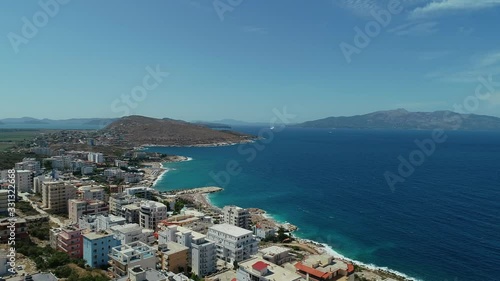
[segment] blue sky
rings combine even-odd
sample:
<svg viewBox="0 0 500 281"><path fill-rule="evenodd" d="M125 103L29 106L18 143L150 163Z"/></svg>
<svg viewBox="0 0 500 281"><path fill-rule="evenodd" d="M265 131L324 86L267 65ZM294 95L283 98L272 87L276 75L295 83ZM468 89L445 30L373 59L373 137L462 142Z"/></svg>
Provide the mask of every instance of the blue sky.
<svg viewBox="0 0 500 281"><path fill-rule="evenodd" d="M331 116L362 114L373 111L400 108L416 111L451 110L475 93L479 76L491 74L494 81L500 81L500 0L401 0L402 12L392 15L386 26L379 25L380 33L372 37L368 46L361 48L347 60L340 47L342 42L354 46L355 28L363 29L374 20L373 11L388 10L389 0L279 0L275 1L245 0L156 0L142 1L120 0L73 0L51 6L52 15L47 14L40 3L50 3L57 0L27 1L5 0L0 2L0 81L1 105L0 118L30 116L38 118L117 117L126 113L189 120L214 120L229 118L251 121L268 121L273 115L273 109L287 107L287 111L296 115L296 122ZM143 81L148 74L147 67L170 73L159 81L138 100L127 106L120 98L143 86ZM478 107L472 113L500 116L500 83L490 97L479 101ZM37 31L23 34L24 18L36 27ZM43 12L47 17L44 23Z"/></svg>

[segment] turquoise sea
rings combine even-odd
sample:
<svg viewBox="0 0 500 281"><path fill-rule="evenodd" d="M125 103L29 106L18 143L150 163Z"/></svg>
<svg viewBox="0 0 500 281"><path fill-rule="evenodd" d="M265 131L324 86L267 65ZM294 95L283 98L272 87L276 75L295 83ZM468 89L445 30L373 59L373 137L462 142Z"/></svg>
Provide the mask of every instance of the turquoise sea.
<svg viewBox="0 0 500 281"><path fill-rule="evenodd" d="M447 132L448 140L436 146L435 152L427 158L404 183L399 183L394 190L390 189L384 177L386 171L397 173L400 155L407 158L417 147L414 141L429 138L433 132L425 131L352 130L290 129L274 134L273 138L252 144L214 148L178 147L154 147L147 150L191 157L193 161L165 164L169 171L157 182L156 189L164 190L216 185L224 187L224 191L210 196L210 200L217 205L235 204L244 207L256 207L265 209L278 220L292 223L300 227L297 236L326 244L337 252L349 258L400 272L420 280L435 281L453 280L492 281L500 279L500 132ZM238 128L238 130L256 134L261 128ZM233 175L225 177L231 171Z"/></svg>

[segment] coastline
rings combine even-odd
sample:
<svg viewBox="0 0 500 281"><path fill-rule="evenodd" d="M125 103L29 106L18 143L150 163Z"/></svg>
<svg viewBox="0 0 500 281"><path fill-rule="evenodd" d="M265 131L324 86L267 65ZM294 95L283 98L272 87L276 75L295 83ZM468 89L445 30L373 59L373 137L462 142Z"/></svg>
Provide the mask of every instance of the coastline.
<svg viewBox="0 0 500 281"><path fill-rule="evenodd" d="M141 146L134 148L137 150L142 150L146 149L150 147L204 147L209 148L214 147L218 147L233 146L241 144L246 144L255 142L259 138L255 138L253 139L249 139L243 140L236 142L219 142L204 144L180 145L182 144L174 145L165 145L149 144L139 145Z"/></svg>
<svg viewBox="0 0 500 281"><path fill-rule="evenodd" d="M282 226L288 231L290 226L292 226L291 235L297 242L297 244L304 245L315 250L317 252L321 254L327 254L339 259L350 262L363 270L357 273L365 277L387 277L402 281L425 281L407 275L404 273L385 267L380 266L373 264L368 264L348 257L336 251L329 245L325 243L320 243L313 240L303 238L293 233L300 228L287 221L283 222L278 221L273 215L267 213L264 209L256 209L262 211L261 216L268 220L273 222L277 227ZM289 244L294 246L294 243Z"/></svg>
<svg viewBox="0 0 500 281"><path fill-rule="evenodd" d="M401 272L389 268L366 263L349 258L334 250L330 245L307 239L302 238L294 233L299 228L289 222L281 222L265 210L257 208L249 208L252 218L252 222L257 221L271 227L283 227L297 241L289 244L292 246L299 246L312 254L316 253L327 254L339 259L347 261L355 265L361 270L355 273L368 280L385 280L381 278L391 278L400 281L425 281L407 275ZM209 195L212 193L222 191L222 188L214 187L201 187L199 188L191 188L180 190L169 191L193 201L193 203L197 204L204 209L211 212L220 213L222 209L211 201ZM182 156L171 156L172 159L161 162L154 162L161 165L162 172L158 174L151 187L154 188L157 184L170 170L162 165L166 163L193 161L193 158ZM209 189L208 191L203 189Z"/></svg>
<svg viewBox="0 0 500 281"><path fill-rule="evenodd" d="M165 176L171 169L163 167L165 163L185 162L194 160L190 157L180 156L169 156L163 161L152 162L142 163L145 165L150 165L152 168L144 168L146 173L147 181L152 183L148 185L154 189L158 182L162 180Z"/></svg>

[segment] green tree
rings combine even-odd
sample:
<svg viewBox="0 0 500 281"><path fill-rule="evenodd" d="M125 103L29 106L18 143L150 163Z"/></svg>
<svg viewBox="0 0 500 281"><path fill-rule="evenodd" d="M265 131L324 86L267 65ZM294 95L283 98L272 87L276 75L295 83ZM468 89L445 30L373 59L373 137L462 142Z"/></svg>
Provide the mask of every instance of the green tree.
<svg viewBox="0 0 500 281"><path fill-rule="evenodd" d="M174 214L179 214L182 209L183 209L185 205L183 201L179 199L175 203L174 210Z"/></svg>
<svg viewBox="0 0 500 281"><path fill-rule="evenodd" d="M279 242L282 242L287 239L290 238L285 232L285 229L282 227L281 226L278 230L278 234L277 238Z"/></svg>

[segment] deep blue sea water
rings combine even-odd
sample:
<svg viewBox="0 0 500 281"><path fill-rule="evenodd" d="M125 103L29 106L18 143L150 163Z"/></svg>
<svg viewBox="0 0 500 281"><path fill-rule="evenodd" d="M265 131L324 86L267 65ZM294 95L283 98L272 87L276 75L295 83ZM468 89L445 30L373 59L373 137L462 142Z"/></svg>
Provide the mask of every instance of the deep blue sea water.
<svg viewBox="0 0 500 281"><path fill-rule="evenodd" d="M209 174L227 170L227 164L237 160L241 168L241 173L231 177L223 192L211 195L210 199L217 205L235 204L244 207L256 207L265 209L278 220L291 222L301 228L296 234L300 237L328 244L336 251L350 258L366 263L389 268L423 280L432 281L457 280L500 280L500 133L488 132L447 132L447 142L437 145L436 151L403 183L399 184L393 192L388 186L384 177L386 170L397 172L399 155L406 157L417 148L414 141L431 137L432 133L428 131L344 130L298 129L290 128L274 134L274 139L257 151L255 159L250 159L249 152L253 145L207 148L150 148L149 150L192 157L194 161L166 164L171 170L155 186L160 190L219 185ZM256 134L257 128L239 129Z"/></svg>

